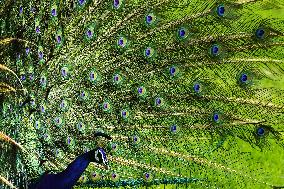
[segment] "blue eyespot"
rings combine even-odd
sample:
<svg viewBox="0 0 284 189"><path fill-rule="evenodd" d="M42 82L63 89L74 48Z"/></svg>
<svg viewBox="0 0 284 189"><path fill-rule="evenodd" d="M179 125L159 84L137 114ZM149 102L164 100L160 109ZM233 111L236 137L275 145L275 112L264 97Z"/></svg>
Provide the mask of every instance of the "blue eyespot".
<svg viewBox="0 0 284 189"><path fill-rule="evenodd" d="M58 44L60 44L62 40L61 36L59 34L56 39Z"/></svg>
<svg viewBox="0 0 284 189"><path fill-rule="evenodd" d="M147 48L146 48L144 53L147 58L149 58L153 56L154 54L154 49L150 47L149 47Z"/></svg>
<svg viewBox="0 0 284 189"><path fill-rule="evenodd" d="M97 72L93 71L92 70L89 74L89 80L93 83L94 83L98 80L98 76Z"/></svg>
<svg viewBox="0 0 284 189"><path fill-rule="evenodd" d="M25 50L26 51L26 55L28 55L30 51L30 48L27 47Z"/></svg>
<svg viewBox="0 0 284 189"><path fill-rule="evenodd" d="M151 15L147 15L146 18L146 22L150 24L153 19Z"/></svg>
<svg viewBox="0 0 284 189"><path fill-rule="evenodd" d="M263 136L265 133L265 129L261 127L260 126L257 130L257 135L259 136Z"/></svg>
<svg viewBox="0 0 284 189"><path fill-rule="evenodd" d="M43 105L40 106L40 111L41 113L45 113L45 106Z"/></svg>
<svg viewBox="0 0 284 189"><path fill-rule="evenodd" d="M123 3L123 0L114 0L113 3L113 5L115 9L119 9Z"/></svg>
<svg viewBox="0 0 284 189"><path fill-rule="evenodd" d="M161 105L162 101L161 98L156 98L155 102L157 106Z"/></svg>
<svg viewBox="0 0 284 189"><path fill-rule="evenodd" d="M175 133L177 130L177 126L176 125L172 125L170 128L171 132Z"/></svg>
<svg viewBox="0 0 284 189"><path fill-rule="evenodd" d="M62 100L60 104L61 105L59 105L61 110L66 111L68 108L68 102L66 100Z"/></svg>
<svg viewBox="0 0 284 189"><path fill-rule="evenodd" d="M110 103L108 102L104 102L102 105L103 111L108 112L110 111L111 107Z"/></svg>
<svg viewBox="0 0 284 189"><path fill-rule="evenodd" d="M263 39L265 35L265 33L264 29L257 29L255 35L256 33L256 37L259 39Z"/></svg>
<svg viewBox="0 0 284 189"><path fill-rule="evenodd" d="M67 67L63 67L61 70L61 73L62 77L66 78L68 75L68 68Z"/></svg>
<svg viewBox="0 0 284 189"><path fill-rule="evenodd" d="M80 93L79 97L81 101L82 99L83 101L88 99L89 94L88 91L81 90Z"/></svg>
<svg viewBox="0 0 284 189"><path fill-rule="evenodd" d="M145 89L145 88L141 86L142 87L138 87L137 91L139 96L140 96L144 95L146 90Z"/></svg>
<svg viewBox="0 0 284 189"><path fill-rule="evenodd" d="M219 53L219 46L217 45L213 45L211 48L211 53L212 55L217 56Z"/></svg>
<svg viewBox="0 0 284 189"><path fill-rule="evenodd" d="M247 74L242 74L240 78L241 82L245 83L246 81L247 83L248 78Z"/></svg>
<svg viewBox="0 0 284 189"><path fill-rule="evenodd" d="M21 5L19 9L19 14L22 14L23 12L23 7Z"/></svg>
<svg viewBox="0 0 284 189"><path fill-rule="evenodd" d="M38 26L36 26L36 33L40 33L40 27Z"/></svg>
<svg viewBox="0 0 284 189"><path fill-rule="evenodd" d="M184 29L180 29L179 33L180 37L184 37L185 35L185 30Z"/></svg>
<svg viewBox="0 0 284 189"><path fill-rule="evenodd" d="M151 52L151 49L149 48L148 47L145 51L146 56L150 56Z"/></svg>
<svg viewBox="0 0 284 189"><path fill-rule="evenodd" d="M225 9L224 5L219 5L217 8L217 12L218 16L223 17L225 13Z"/></svg>
<svg viewBox="0 0 284 189"><path fill-rule="evenodd" d="M25 81L26 80L26 76L24 75L25 74L21 75L21 79L20 77L21 81Z"/></svg>
<svg viewBox="0 0 284 189"><path fill-rule="evenodd" d="M139 137L137 136L133 136L133 143L135 144L139 142Z"/></svg>
<svg viewBox="0 0 284 189"><path fill-rule="evenodd" d="M43 88L44 87L47 85L47 80L46 76L42 75L40 79L40 84Z"/></svg>
<svg viewBox="0 0 284 189"><path fill-rule="evenodd" d="M85 0L78 0L80 6L82 6L85 2Z"/></svg>
<svg viewBox="0 0 284 189"><path fill-rule="evenodd" d="M92 38L93 34L93 33L89 28L86 33L88 38Z"/></svg>
<svg viewBox="0 0 284 189"><path fill-rule="evenodd" d="M71 145L72 141L72 138L71 137L67 137L66 141L67 143L67 145Z"/></svg>
<svg viewBox="0 0 284 189"><path fill-rule="evenodd" d="M84 124L82 122L78 122L77 124L77 128L81 133L84 129Z"/></svg>
<svg viewBox="0 0 284 189"><path fill-rule="evenodd" d="M200 84L196 83L198 84L194 84L194 88L193 86L195 92L198 92L196 93L200 92L200 87L201 89Z"/></svg>
<svg viewBox="0 0 284 189"><path fill-rule="evenodd" d="M176 68L174 66L170 68L170 75L173 76L174 76L176 72Z"/></svg>
<svg viewBox="0 0 284 189"><path fill-rule="evenodd" d="M119 82L121 78L120 77L117 73L114 77L114 82Z"/></svg>
<svg viewBox="0 0 284 189"><path fill-rule="evenodd" d="M127 117L128 119L129 114L130 113L126 110L122 110L121 113L122 118L126 119Z"/></svg>
<svg viewBox="0 0 284 189"><path fill-rule="evenodd" d="M178 30L178 37L181 39L185 39L187 37L188 33L186 28L182 27Z"/></svg>
<svg viewBox="0 0 284 189"><path fill-rule="evenodd" d="M219 116L216 112L213 116L214 121L217 122L218 122L219 118Z"/></svg>
<svg viewBox="0 0 284 189"><path fill-rule="evenodd" d="M120 38L118 42L119 46L123 46L124 44L124 42L122 38Z"/></svg>
<svg viewBox="0 0 284 189"><path fill-rule="evenodd" d="M145 173L145 175L144 175L146 180L148 180L150 177L150 173Z"/></svg>
<svg viewBox="0 0 284 189"><path fill-rule="evenodd" d="M119 37L119 40L118 38L117 43L118 47L123 48L127 45L127 39L124 37Z"/></svg>
<svg viewBox="0 0 284 189"><path fill-rule="evenodd" d="M35 128L38 129L40 128L40 121L36 120L38 121L35 121Z"/></svg>
<svg viewBox="0 0 284 189"><path fill-rule="evenodd" d="M147 25L153 25L151 24L155 23L156 19L156 16L152 13L151 13L147 15L146 14L145 21Z"/></svg>
<svg viewBox="0 0 284 189"><path fill-rule="evenodd" d="M51 11L52 16L57 16L57 12L55 8L54 7Z"/></svg>
<svg viewBox="0 0 284 189"><path fill-rule="evenodd" d="M39 59L43 59L43 52L41 51L39 51L38 54Z"/></svg>

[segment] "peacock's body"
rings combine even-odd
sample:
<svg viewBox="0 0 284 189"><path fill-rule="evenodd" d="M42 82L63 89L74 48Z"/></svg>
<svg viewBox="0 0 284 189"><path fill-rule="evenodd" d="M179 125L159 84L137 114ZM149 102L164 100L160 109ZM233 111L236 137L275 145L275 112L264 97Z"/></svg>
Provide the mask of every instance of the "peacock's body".
<svg viewBox="0 0 284 189"><path fill-rule="evenodd" d="M106 148L110 169L106 170L97 164L90 164L77 184L77 188L113 187L132 188L230 188L276 188L284 185L283 114L284 80L284 0L243 1L191 0L180 1L166 0L143 1L137 0L58 0L48 1L26 0L20 1L0 0L0 82L1 106L0 129L0 188L26 188L29 183L47 171L61 172L77 156L100 145ZM100 131L111 135L113 141L107 142L103 139L97 140L93 133Z"/></svg>

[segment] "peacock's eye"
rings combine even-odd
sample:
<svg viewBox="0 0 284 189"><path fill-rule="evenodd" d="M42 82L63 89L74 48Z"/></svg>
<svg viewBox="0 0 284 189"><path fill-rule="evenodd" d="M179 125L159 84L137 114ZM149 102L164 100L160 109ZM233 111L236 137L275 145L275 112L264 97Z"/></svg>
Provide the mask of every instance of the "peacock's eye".
<svg viewBox="0 0 284 189"><path fill-rule="evenodd" d="M265 129L261 127L257 129L257 135L262 136L265 134Z"/></svg>
<svg viewBox="0 0 284 189"><path fill-rule="evenodd" d="M94 38L95 36L95 28L96 24L94 23L93 23L87 27L85 31L85 35L87 40L90 40Z"/></svg>
<svg viewBox="0 0 284 189"><path fill-rule="evenodd" d="M31 82L34 78L34 75L32 74L30 74L29 78Z"/></svg>
<svg viewBox="0 0 284 189"><path fill-rule="evenodd" d="M118 8L119 4L119 0L114 0L114 4L113 2L115 8Z"/></svg>
<svg viewBox="0 0 284 189"><path fill-rule="evenodd" d="M211 55L216 56L218 55L220 50L218 45L214 44L211 48Z"/></svg>
<svg viewBox="0 0 284 189"><path fill-rule="evenodd" d="M177 130L177 126L176 125L172 125L170 128L171 132L175 133Z"/></svg>
<svg viewBox="0 0 284 189"><path fill-rule="evenodd" d="M144 54L146 57L147 58L149 58L153 56L155 52L155 50L151 47L149 47L145 49Z"/></svg>
<svg viewBox="0 0 284 189"><path fill-rule="evenodd" d="M147 15L146 17L146 21L149 25L151 23L153 19L152 15Z"/></svg>
<svg viewBox="0 0 284 189"><path fill-rule="evenodd" d="M84 98L85 96L85 92L83 90L81 93L81 97Z"/></svg>
<svg viewBox="0 0 284 189"><path fill-rule="evenodd" d="M71 138L69 136L67 139L67 144L70 145L71 143Z"/></svg>
<svg viewBox="0 0 284 189"><path fill-rule="evenodd" d="M25 50L26 51L26 55L28 55L30 51L30 48L27 47Z"/></svg>
<svg viewBox="0 0 284 189"><path fill-rule="evenodd" d="M61 73L62 77L67 77L68 75L68 68L67 67L63 67L61 70Z"/></svg>
<svg viewBox="0 0 284 189"><path fill-rule="evenodd" d="M57 16L57 12L55 8L54 7L51 11L52 16Z"/></svg>
<svg viewBox="0 0 284 189"><path fill-rule="evenodd" d="M164 101L163 102L163 98L159 97L158 97L156 98L155 99L155 106L160 107L162 106Z"/></svg>
<svg viewBox="0 0 284 189"><path fill-rule="evenodd" d="M57 43L60 44L62 40L61 36L59 34L56 39Z"/></svg>
<svg viewBox="0 0 284 189"><path fill-rule="evenodd" d="M259 39L263 39L265 35L265 33L264 29L260 29L262 28L258 29L257 28L255 35L256 33L256 37Z"/></svg>
<svg viewBox="0 0 284 189"><path fill-rule="evenodd" d="M47 80L48 79L44 76L41 76L40 81L41 86L44 86L42 87L46 86Z"/></svg>
<svg viewBox="0 0 284 189"><path fill-rule="evenodd" d="M199 91L200 93L200 87L201 89L200 83L199 85L198 83L194 85L194 91L198 93Z"/></svg>
<svg viewBox="0 0 284 189"><path fill-rule="evenodd" d="M38 121L35 121L35 128L38 129L40 128L40 121L36 120Z"/></svg>
<svg viewBox="0 0 284 189"><path fill-rule="evenodd" d="M218 122L219 118L219 116L216 112L213 116L214 121L217 122Z"/></svg>
<svg viewBox="0 0 284 189"><path fill-rule="evenodd" d="M175 75L176 69L175 67L171 67L170 69L170 73L173 77L174 73Z"/></svg>
<svg viewBox="0 0 284 189"><path fill-rule="evenodd" d="M133 135L133 142L134 144L138 144L140 140L139 141L139 137L135 135L134 137Z"/></svg>
<svg viewBox="0 0 284 189"><path fill-rule="evenodd" d="M93 33L92 32L91 30L87 30L87 34L88 38L91 38Z"/></svg>
<svg viewBox="0 0 284 189"><path fill-rule="evenodd" d="M20 79L23 81L26 80L26 76L23 74L22 74Z"/></svg>
<svg viewBox="0 0 284 189"><path fill-rule="evenodd" d="M114 179L118 176L114 173L112 175L113 180Z"/></svg>
<svg viewBox="0 0 284 189"><path fill-rule="evenodd" d="M106 112L110 110L111 106L109 102L104 102L102 106L104 112L105 110Z"/></svg>
<svg viewBox="0 0 284 189"><path fill-rule="evenodd" d="M19 14L22 14L23 12L23 7L21 5L19 9Z"/></svg>
<svg viewBox="0 0 284 189"><path fill-rule="evenodd" d="M122 5L123 4L123 0L114 0L113 3L113 5L115 9L119 9Z"/></svg>
<svg viewBox="0 0 284 189"><path fill-rule="evenodd" d="M121 113L122 118L126 119L129 115L129 112L126 110L122 110Z"/></svg>
<svg viewBox="0 0 284 189"><path fill-rule="evenodd" d="M182 28L179 32L180 37L184 37L185 35L185 30L183 29Z"/></svg>
<svg viewBox="0 0 284 189"><path fill-rule="evenodd" d="M137 90L139 95L143 95L145 92L145 88L141 86L141 88L140 86Z"/></svg>
<svg viewBox="0 0 284 189"><path fill-rule="evenodd" d="M107 159L105 151L101 148L98 150L102 159L102 163L107 164Z"/></svg>
<svg viewBox="0 0 284 189"><path fill-rule="evenodd" d="M145 18L145 21L147 25L153 25L156 21L156 16L152 13L148 14L147 14Z"/></svg>
<svg viewBox="0 0 284 189"><path fill-rule="evenodd" d="M62 110L67 110L68 106L68 102L66 100L62 100L60 104L61 111Z"/></svg>
<svg viewBox="0 0 284 189"><path fill-rule="evenodd" d="M223 17L225 13L225 9L224 5L219 5L217 8L217 12L218 16Z"/></svg>
<svg viewBox="0 0 284 189"><path fill-rule="evenodd" d="M247 74L242 74L240 80L241 78L241 82L245 82L249 79L248 78Z"/></svg>
<svg viewBox="0 0 284 189"><path fill-rule="evenodd" d="M113 76L113 80L114 84L118 84L122 81L122 77L118 74L116 74Z"/></svg>
<svg viewBox="0 0 284 189"><path fill-rule="evenodd" d="M178 29L178 36L180 39L184 39L188 36L188 32L186 28L182 27Z"/></svg>
<svg viewBox="0 0 284 189"><path fill-rule="evenodd" d="M123 48L126 47L127 43L127 38L123 37L119 37L118 41L117 39L117 44L119 48Z"/></svg>
<svg viewBox="0 0 284 189"><path fill-rule="evenodd" d="M39 51L38 54L39 59L43 59L43 52L41 51Z"/></svg>
<svg viewBox="0 0 284 189"><path fill-rule="evenodd" d="M78 0L80 6L84 5L85 1L86 0Z"/></svg>
<svg viewBox="0 0 284 189"><path fill-rule="evenodd" d="M35 31L36 29L36 33L40 33L40 27L38 26L37 25Z"/></svg>
<svg viewBox="0 0 284 189"><path fill-rule="evenodd" d="M144 176L146 180L149 180L150 178L150 173L145 173Z"/></svg>
<svg viewBox="0 0 284 189"><path fill-rule="evenodd" d="M46 106L42 105L40 107L40 111L41 113L45 113L46 108L44 107Z"/></svg>
<svg viewBox="0 0 284 189"><path fill-rule="evenodd" d="M161 105L162 101L161 98L156 98L155 102L157 106Z"/></svg>

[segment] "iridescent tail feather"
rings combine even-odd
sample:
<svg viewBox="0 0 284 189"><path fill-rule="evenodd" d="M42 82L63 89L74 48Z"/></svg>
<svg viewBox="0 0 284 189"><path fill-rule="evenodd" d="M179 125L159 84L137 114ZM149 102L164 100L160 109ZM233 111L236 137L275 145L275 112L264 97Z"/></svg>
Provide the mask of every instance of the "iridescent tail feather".
<svg viewBox="0 0 284 189"><path fill-rule="evenodd" d="M0 169L0 175L8 175L13 185L25 188L24 184L11 177L18 172L22 172L29 179L35 178L51 168L60 171L77 156L100 145L106 147L110 162L110 170L105 170L95 164L90 165L78 184L78 188L82 187L145 186L173 185L178 187L211 188L269 188L283 185L280 166L283 149L283 68L284 22L283 14L272 13L284 9L283 1L202 1L198 0L177 2L169 0L155 1L127 1L123 0L105 1L95 0L55 1L12 1L2 2L0 25L1 36L0 43L0 57L2 69L14 74L20 81L6 73L0 73L3 97L0 132L5 134L5 148L0 148L3 165ZM111 142L99 137L95 133L108 133L112 138ZM27 153L19 151L12 153L13 146L21 146ZM15 161L10 163L9 158L4 158L4 154L14 157ZM27 89L24 93L16 91Z"/></svg>

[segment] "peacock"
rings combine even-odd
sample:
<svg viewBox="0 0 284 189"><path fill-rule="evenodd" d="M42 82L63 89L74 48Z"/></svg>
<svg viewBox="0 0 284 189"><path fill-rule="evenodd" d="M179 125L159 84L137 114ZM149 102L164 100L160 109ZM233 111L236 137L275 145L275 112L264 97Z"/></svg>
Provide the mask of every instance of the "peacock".
<svg viewBox="0 0 284 189"><path fill-rule="evenodd" d="M36 186L40 188L65 188L68 180L68 187L80 189L95 188L228 188L280 188L284 186L284 58L284 0L85 0L0 0L0 189L13 188L26 189Z"/></svg>

